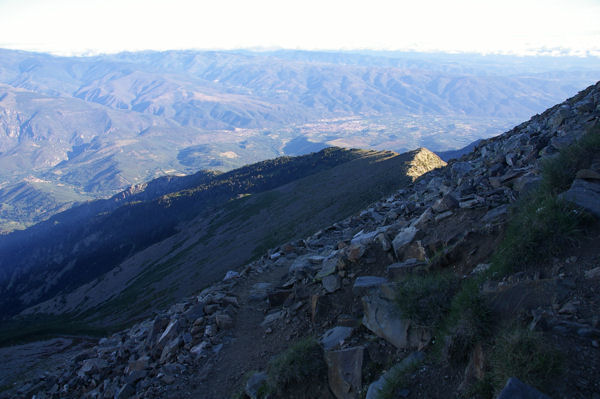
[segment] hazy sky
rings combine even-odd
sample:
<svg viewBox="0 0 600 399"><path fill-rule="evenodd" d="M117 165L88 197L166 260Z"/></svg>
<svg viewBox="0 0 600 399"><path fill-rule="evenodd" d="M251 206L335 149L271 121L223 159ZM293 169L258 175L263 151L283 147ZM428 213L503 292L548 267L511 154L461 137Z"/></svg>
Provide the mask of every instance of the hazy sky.
<svg viewBox="0 0 600 399"><path fill-rule="evenodd" d="M147 49L222 49L260 47L271 47L314 49L397 49L517 53L521 54L542 48L547 50L566 49L572 52L600 54L600 0L377 0L209 0L0 0L0 47L54 52L59 54L110 52Z"/></svg>

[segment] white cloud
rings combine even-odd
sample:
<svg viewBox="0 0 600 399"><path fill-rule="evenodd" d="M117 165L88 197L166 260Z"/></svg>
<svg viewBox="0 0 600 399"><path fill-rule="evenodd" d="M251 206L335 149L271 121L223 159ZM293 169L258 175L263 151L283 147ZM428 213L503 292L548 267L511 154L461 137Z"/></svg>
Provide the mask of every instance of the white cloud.
<svg viewBox="0 0 600 399"><path fill-rule="evenodd" d="M198 1L178 0L1 0L0 5L0 46L59 52L112 52L124 50L187 48L213 48L270 47L319 49L347 49L366 48L523 53L534 48L564 48L580 51L600 51L600 32L597 27L600 16L600 3L592 0L555 1L551 0L506 0L499 2L475 0L404 1L306 0L302 1L242 0Z"/></svg>

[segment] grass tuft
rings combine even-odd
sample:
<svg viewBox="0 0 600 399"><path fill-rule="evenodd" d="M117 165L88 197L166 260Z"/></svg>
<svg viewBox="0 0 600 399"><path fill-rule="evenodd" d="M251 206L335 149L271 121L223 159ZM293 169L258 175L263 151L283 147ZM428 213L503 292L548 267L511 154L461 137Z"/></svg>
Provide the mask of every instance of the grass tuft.
<svg viewBox="0 0 600 399"><path fill-rule="evenodd" d="M571 246L593 219L589 214L570 203L559 198L558 194L567 190L574 179L577 171L590 166L594 157L600 150L600 128L592 129L578 141L570 146L563 149L557 156L544 160L542 164L542 181L537 189L517 202L512 213L502 242L493 257L490 272L499 277L545 263L553 256L560 255L567 247Z"/></svg>
<svg viewBox="0 0 600 399"><path fill-rule="evenodd" d="M268 377L267 381L268 385L268 391L278 397L313 397L317 392L312 391L320 389L315 382L323 379L327 372L327 368L324 359L322 348L314 337L308 337L297 342L285 351L270 361L267 370Z"/></svg>
<svg viewBox="0 0 600 399"><path fill-rule="evenodd" d="M435 274L429 274L422 276L411 276L401 282L396 293L396 303L403 315L407 318L424 326L433 328L437 327L440 321L449 310L452 297L458 286L456 277L451 273L439 273Z"/></svg>
<svg viewBox="0 0 600 399"><path fill-rule="evenodd" d="M477 342L484 340L490 335L492 327L492 319L490 310L480 292L478 280L473 279L464 281L461 288L458 292L452 299L449 312L443 323L437 336L443 337L443 339L436 342L438 353L441 349L445 359L458 363L466 361L471 350Z"/></svg>
<svg viewBox="0 0 600 399"><path fill-rule="evenodd" d="M514 376L524 382L537 388L542 389L552 383L555 378L561 374L563 367L563 355L548 344L541 333L531 331L521 328L511 328L500 333L495 341L495 345L490 357L491 381L496 390L500 390L509 378Z"/></svg>

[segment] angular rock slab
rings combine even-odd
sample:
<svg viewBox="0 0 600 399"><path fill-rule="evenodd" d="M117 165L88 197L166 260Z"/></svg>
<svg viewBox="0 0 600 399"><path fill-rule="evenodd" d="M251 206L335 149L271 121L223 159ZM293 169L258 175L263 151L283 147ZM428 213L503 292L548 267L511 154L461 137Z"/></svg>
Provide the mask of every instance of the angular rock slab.
<svg viewBox="0 0 600 399"><path fill-rule="evenodd" d="M392 242L393 249L397 256L400 257L401 251L407 244L411 243L417 234L418 230L415 226L411 226L404 229L398 233Z"/></svg>
<svg viewBox="0 0 600 399"><path fill-rule="evenodd" d="M350 327L337 326L325 332L321 337L320 341L325 351L328 351L334 348L346 339L351 336L354 329Z"/></svg>
<svg viewBox="0 0 600 399"><path fill-rule="evenodd" d="M496 399L551 399L550 397L542 393L536 389L522 382L515 377L511 377L507 382L507 383Z"/></svg>
<svg viewBox="0 0 600 399"><path fill-rule="evenodd" d="M327 276L331 275L336 272L337 268L338 259L335 257L328 259L324 260L320 271L316 274L315 278L318 282Z"/></svg>
<svg viewBox="0 0 600 399"><path fill-rule="evenodd" d="M369 385L365 399L377 399L379 396L388 379L402 372L412 365L417 364L423 361L426 355L422 352L413 352L399 363L392 367L389 371L385 373L377 380Z"/></svg>
<svg viewBox="0 0 600 399"><path fill-rule="evenodd" d="M600 217L600 183L596 180L590 181L582 179L575 179L572 184L569 190L561 194L562 198L579 206L589 211L598 217Z"/></svg>
<svg viewBox="0 0 600 399"><path fill-rule="evenodd" d="M352 289L353 294L357 296L365 294L372 290L380 287L380 286L389 282L386 278L382 277L374 276L361 276L356 279Z"/></svg>
<svg viewBox="0 0 600 399"><path fill-rule="evenodd" d="M421 328L413 327L411 321L402 318L400 313L396 308L394 304L378 296L363 296L362 301L364 310L364 314L362 322L368 329L378 336L386 340L399 349L418 347L430 340L430 334L428 330Z"/></svg>
<svg viewBox="0 0 600 399"><path fill-rule="evenodd" d="M328 378L330 389L338 399L354 399L358 398L359 392L362 382L362 367L364 351L364 347L356 347L333 351L325 352L325 358L328 368Z"/></svg>

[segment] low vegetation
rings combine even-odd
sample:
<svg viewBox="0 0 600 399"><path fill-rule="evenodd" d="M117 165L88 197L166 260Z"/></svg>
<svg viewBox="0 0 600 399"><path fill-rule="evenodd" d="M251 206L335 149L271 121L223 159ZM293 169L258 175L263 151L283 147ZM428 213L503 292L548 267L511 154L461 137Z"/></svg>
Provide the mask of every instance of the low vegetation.
<svg viewBox="0 0 600 399"><path fill-rule="evenodd" d="M442 318L450 309L450 305L453 295L456 291L458 284L456 277L451 273L444 272L420 276L416 275L408 278L401 283L398 289L396 299L396 303L404 316L409 319L415 321L424 326L431 327L437 327Z"/></svg>
<svg viewBox="0 0 600 399"><path fill-rule="evenodd" d="M594 155L600 152L600 127L585 134L579 141L564 149L556 156L545 161L542 166L542 179L536 190L520 199L514 208L507 227L504 239L492 259L492 272L496 273L496 278L546 262L550 257L558 255L575 241L583 232L585 227L593 219L586 212L561 199L558 194L568 189L575 177L577 171L590 166Z"/></svg>
<svg viewBox="0 0 600 399"><path fill-rule="evenodd" d="M464 397L475 397L483 399L492 399L503 387L509 378L516 376L522 381L542 391L564 372L564 358L563 354L550 345L545 339L542 333L531 331L520 326L513 325L500 331L491 344L486 365L487 370L484 378L470 386L465 393Z"/></svg>
<svg viewBox="0 0 600 399"><path fill-rule="evenodd" d="M550 384L561 372L563 363L561 353L546 342L542 334L518 327L512 327L500 332L494 341L494 346L489 360L491 380L495 389L500 390L509 377L516 376L524 382L540 389Z"/></svg>
<svg viewBox="0 0 600 399"><path fill-rule="evenodd" d="M327 370L323 355L323 349L314 337L308 337L297 342L285 351L270 361L267 370L268 378L266 391L278 398L297 398L318 397L319 390L321 389L319 381L324 381L327 374Z"/></svg>

